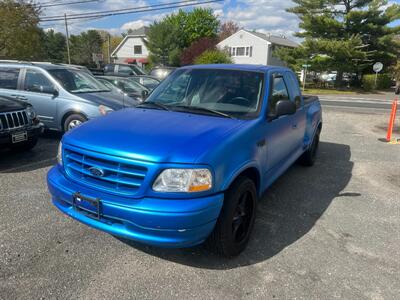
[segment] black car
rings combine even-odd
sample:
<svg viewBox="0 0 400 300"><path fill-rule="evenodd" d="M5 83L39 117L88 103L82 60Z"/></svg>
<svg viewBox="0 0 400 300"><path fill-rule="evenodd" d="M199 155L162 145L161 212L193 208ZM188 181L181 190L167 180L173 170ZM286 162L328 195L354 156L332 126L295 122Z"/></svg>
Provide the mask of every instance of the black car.
<svg viewBox="0 0 400 300"><path fill-rule="evenodd" d="M142 75L138 76L134 76L128 77L131 79L139 83L147 88L151 91L153 90L159 85L160 81L160 80L157 79L150 76L145 75Z"/></svg>
<svg viewBox="0 0 400 300"><path fill-rule="evenodd" d="M96 76L96 78L102 80L102 79L106 80L122 91L124 93L130 97L136 99L140 101L143 101L147 96L150 92L150 90L144 86L129 77L109 76Z"/></svg>
<svg viewBox="0 0 400 300"><path fill-rule="evenodd" d="M31 150L37 143L39 134L42 132L43 128L34 110L30 104L17 100L8 97L0 96L0 149L9 148L21 150Z"/></svg>
<svg viewBox="0 0 400 300"><path fill-rule="evenodd" d="M104 68L104 75L129 76L147 75L139 66L132 64L106 64Z"/></svg>

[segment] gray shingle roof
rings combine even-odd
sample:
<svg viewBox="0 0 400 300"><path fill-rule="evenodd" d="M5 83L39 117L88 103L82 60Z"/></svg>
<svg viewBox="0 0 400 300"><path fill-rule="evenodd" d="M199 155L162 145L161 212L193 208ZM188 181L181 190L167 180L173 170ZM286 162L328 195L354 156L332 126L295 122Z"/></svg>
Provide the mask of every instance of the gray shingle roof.
<svg viewBox="0 0 400 300"><path fill-rule="evenodd" d="M266 34L260 32L244 30L245 31L256 36L274 44L290 47L297 47L300 45L299 44L295 42L284 37L277 36Z"/></svg>
<svg viewBox="0 0 400 300"><path fill-rule="evenodd" d="M129 32L129 36L145 36L147 33L149 29L149 27L145 26L143 26L134 30L132 30Z"/></svg>

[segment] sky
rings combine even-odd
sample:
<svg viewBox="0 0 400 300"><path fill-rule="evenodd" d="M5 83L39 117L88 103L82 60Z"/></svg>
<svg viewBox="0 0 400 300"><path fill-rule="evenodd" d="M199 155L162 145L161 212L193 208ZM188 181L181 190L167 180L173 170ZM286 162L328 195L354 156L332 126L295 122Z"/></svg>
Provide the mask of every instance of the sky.
<svg viewBox="0 0 400 300"><path fill-rule="evenodd" d="M299 19L293 14L287 13L286 9L294 5L291 0L225 0L220 2L202 5L200 6L212 8L221 21L231 20L237 22L242 27L249 30L255 30L276 35L285 35L286 37L294 39L293 34L300 29L298 27ZM177 9L169 10L155 11L146 13L121 15L94 20L70 20L69 29L71 33L76 34L82 31L90 29L103 29L108 31L113 34L119 34L125 32L130 28L135 29L144 25L148 25L166 15L177 11ZM58 16L65 13L70 14L91 12L140 7L157 4L175 2L183 0L101 0L83 4L65 5L43 8L43 16ZM42 23L43 28L50 28L64 32L64 22L49 22L47 23ZM35 2L50 3L58 3L75 2L79 0L38 0ZM391 0L390 3L400 3L400 0ZM190 11L193 7L184 9ZM395 23L395 25L400 25L400 21Z"/></svg>
<svg viewBox="0 0 400 300"><path fill-rule="evenodd" d="M253 30L291 37L294 32L298 30L298 20L296 16L285 11L286 8L293 6L292 0L225 0L220 2L202 5L204 7L209 7L214 10L214 14L218 16L222 22L226 20L231 20L236 22L246 29ZM123 15L94 20L70 20L69 30L74 34L90 29L104 29L109 31L114 34L119 34L129 29L135 29L144 25L149 25L155 20L159 20L164 16L177 10L171 10L155 11L147 13ZM138 7L162 3L176 2L180 0L106 0L101 0L97 2L76 5L66 5L44 8L43 11L43 16L61 15L65 13L69 14L109 10ZM50 22L41 24L43 28L52 28L58 31L65 31L63 22ZM63 2L74 2L78 0L51 1L46 0L40 0L39 2L52 2L56 3ZM193 8L188 8L184 10L189 10Z"/></svg>

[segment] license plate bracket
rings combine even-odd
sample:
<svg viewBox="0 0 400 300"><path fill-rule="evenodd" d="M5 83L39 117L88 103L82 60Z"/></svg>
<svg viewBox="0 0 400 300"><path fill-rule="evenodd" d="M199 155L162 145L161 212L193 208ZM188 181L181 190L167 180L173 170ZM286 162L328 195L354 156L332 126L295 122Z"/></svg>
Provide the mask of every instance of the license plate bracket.
<svg viewBox="0 0 400 300"><path fill-rule="evenodd" d="M11 134L12 143L18 143L22 142L27 141L28 137L27 132L25 131L21 131L23 132L19 132Z"/></svg>
<svg viewBox="0 0 400 300"><path fill-rule="evenodd" d="M77 192L73 194L73 199L72 203L73 205L73 209L91 218L98 220L100 220L101 216L101 202L99 198L92 198L81 195L79 192Z"/></svg>

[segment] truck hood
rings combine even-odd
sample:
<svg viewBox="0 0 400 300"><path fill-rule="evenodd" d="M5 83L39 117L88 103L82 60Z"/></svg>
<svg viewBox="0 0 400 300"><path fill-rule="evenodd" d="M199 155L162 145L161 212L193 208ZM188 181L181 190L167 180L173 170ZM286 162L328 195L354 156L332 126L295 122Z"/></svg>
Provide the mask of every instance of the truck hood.
<svg viewBox="0 0 400 300"><path fill-rule="evenodd" d="M113 109L113 110L117 110L121 109L125 107L133 107L141 102L130 97L125 96L119 93L110 91L112 92L85 93L76 94L80 97L93 103L100 105L104 105Z"/></svg>
<svg viewBox="0 0 400 300"><path fill-rule="evenodd" d="M197 158L212 148L215 143L219 143L230 133L239 127L244 121L213 116L148 109L130 108L111 113L104 117L94 119L67 133L63 140L64 144L68 144L90 150L117 156L152 162L197 163Z"/></svg>

